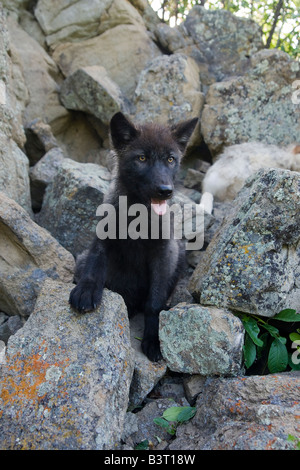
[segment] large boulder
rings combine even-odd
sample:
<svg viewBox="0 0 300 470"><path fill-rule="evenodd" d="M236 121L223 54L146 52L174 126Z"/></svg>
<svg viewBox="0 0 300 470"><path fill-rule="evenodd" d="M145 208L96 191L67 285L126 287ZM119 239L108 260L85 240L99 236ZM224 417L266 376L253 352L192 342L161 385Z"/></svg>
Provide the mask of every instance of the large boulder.
<svg viewBox="0 0 300 470"><path fill-rule="evenodd" d="M37 301L34 311L22 329L9 339L4 362L0 369L1 380L0 393L1 427L0 448L4 450L94 450L113 449L120 439L128 401L128 395L133 369L133 359L130 341L127 312L123 299L118 295L105 289L101 306L94 311L84 315L76 314L69 306L68 299L72 285L53 281L46 281Z"/></svg>
<svg viewBox="0 0 300 470"><path fill-rule="evenodd" d="M45 122L51 125L52 130L54 134L60 133L69 121L69 112L60 104L58 89L58 84L60 80L60 76L58 68L52 59L38 42L27 33L12 19L8 18L7 22L9 30L10 41L16 52L23 74L26 86L30 95L30 99L25 109L23 119L25 123L29 123L37 118L41 118Z"/></svg>
<svg viewBox="0 0 300 470"><path fill-rule="evenodd" d="M29 172L30 178L31 197L32 203L32 207L35 212L40 211L42 204L46 188L54 179L65 157L63 153L59 147L54 147L47 152L35 165L31 167Z"/></svg>
<svg viewBox="0 0 300 470"><path fill-rule="evenodd" d="M47 185L43 202L42 208L37 217L37 221L41 226L46 228L65 248L75 255L86 249L96 235L96 226L98 222L96 215L97 208L101 204L110 184L111 174L105 167L90 163L78 163L66 157L61 163L51 183Z"/></svg>
<svg viewBox="0 0 300 470"><path fill-rule="evenodd" d="M31 214L30 190L29 185L29 174L28 176L29 164L28 159L21 149L25 142L25 134L22 125L22 112L24 109L26 98L23 102L20 96L21 92L28 98L27 91L21 74L17 75L19 70L11 58L16 56L12 53L11 48L5 15L0 5L0 191L5 192L8 196L16 201Z"/></svg>
<svg viewBox="0 0 300 470"><path fill-rule="evenodd" d="M0 309L8 314L26 316L30 315L34 307L38 294L45 279L58 279L65 282L72 282L75 264L73 256L67 251L44 229L33 222L27 212L13 200L7 197L4 193L0 193L0 269L1 273L0 284Z"/></svg>
<svg viewBox="0 0 300 470"><path fill-rule="evenodd" d="M35 9L35 15L38 20L40 25L46 36L46 41L49 46L54 47L60 43L71 41L72 42L77 42L85 38L92 38L117 25L124 24L143 25L142 18L136 9L126 0L82 0L79 2L76 0L53 1L50 3L46 0L39 0Z"/></svg>
<svg viewBox="0 0 300 470"><path fill-rule="evenodd" d="M155 32L158 40L165 49L173 53L178 52L185 53L196 61L200 67L201 81L207 85L216 81L220 81L229 75L237 75L244 72L249 65L249 57L259 50L263 47L261 30L259 26L252 20L236 16L225 9L209 10L197 4L191 9L184 22L177 27L171 28L162 24L158 25Z"/></svg>
<svg viewBox="0 0 300 470"><path fill-rule="evenodd" d="M259 51L251 57L251 67L244 76L234 77L211 85L208 91L201 121L201 128L204 139L214 158L222 151L225 146L252 141L257 141L269 144L285 145L298 143L300 134L300 107L292 103L292 96L294 92L293 83L299 75L300 68L299 63L291 58L288 54L276 49Z"/></svg>
<svg viewBox="0 0 300 470"><path fill-rule="evenodd" d="M200 116L204 103L204 95L201 91L201 86L197 64L193 60L182 54L175 54L168 56L164 55L156 58L142 71L135 93L135 119L142 122L151 121L172 124L189 119ZM197 139L200 140L200 134Z"/></svg>
<svg viewBox="0 0 300 470"><path fill-rule="evenodd" d="M300 176L298 172L276 169L262 169L246 182L244 187L236 198L231 211L210 243L203 257L193 273L190 283L189 289L196 300L205 305L213 305L269 317L273 316L284 308L299 308L300 302L300 257L299 247L300 237L300 197L299 188Z"/></svg>
<svg viewBox="0 0 300 470"><path fill-rule="evenodd" d="M103 66L91 66L89 67L81 68L66 78L61 88L60 97L63 104L67 109L85 112L94 116L107 125L108 125L113 115L119 111L126 111L125 101L119 88L109 77Z"/></svg>
<svg viewBox="0 0 300 470"><path fill-rule="evenodd" d="M32 216L30 193L29 174L29 162L27 157L14 140L0 131L0 191L5 192L5 194L17 202L21 206Z"/></svg>
<svg viewBox="0 0 300 470"><path fill-rule="evenodd" d="M213 307L208 308L195 304L181 303L167 311L160 312L159 336L162 354L170 370L177 372L192 374L200 374L206 376L221 375L225 376L238 375L241 371L242 363L244 332L241 321L230 312Z"/></svg>
<svg viewBox="0 0 300 470"><path fill-rule="evenodd" d="M300 378L299 373L285 373L276 375L229 378L209 378L203 387L196 404L197 412L191 423L177 427L176 439L169 446L169 450L291 450L297 448L299 432L299 415L300 411L299 402L295 397L299 395Z"/></svg>
<svg viewBox="0 0 300 470"><path fill-rule="evenodd" d="M136 26L129 24L122 24L109 29L99 36L89 39L83 40L78 43L65 43L58 46L53 53L53 57L64 75L66 77L75 72L78 68L89 66L103 66L106 70L109 76L120 88L122 92L128 99L132 97L137 85L139 74L153 58L161 54L158 48L150 39L145 28L141 26Z"/></svg>

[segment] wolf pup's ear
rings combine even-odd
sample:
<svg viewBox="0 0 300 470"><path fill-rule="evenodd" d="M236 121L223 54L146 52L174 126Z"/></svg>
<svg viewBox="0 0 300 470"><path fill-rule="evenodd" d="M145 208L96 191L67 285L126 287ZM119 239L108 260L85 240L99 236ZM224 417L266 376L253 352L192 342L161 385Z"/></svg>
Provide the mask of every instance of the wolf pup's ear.
<svg viewBox="0 0 300 470"><path fill-rule="evenodd" d="M183 153L191 136L198 122L198 118L193 118L193 119L182 122L175 125L171 127L173 137L179 146Z"/></svg>
<svg viewBox="0 0 300 470"><path fill-rule="evenodd" d="M116 149L120 149L127 145L127 144L137 136L138 132L132 123L120 112L117 112L112 118L110 124L110 131L112 142L115 148Z"/></svg>

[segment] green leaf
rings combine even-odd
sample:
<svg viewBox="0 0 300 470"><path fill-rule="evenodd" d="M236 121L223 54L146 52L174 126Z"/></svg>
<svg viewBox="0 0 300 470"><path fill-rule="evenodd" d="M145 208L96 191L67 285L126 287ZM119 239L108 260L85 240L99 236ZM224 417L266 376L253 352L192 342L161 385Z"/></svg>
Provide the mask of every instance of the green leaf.
<svg viewBox="0 0 300 470"><path fill-rule="evenodd" d="M196 407L192 407L188 406L187 407L183 407L182 406L181 411L178 416L177 419L178 422L181 423L185 422L189 420L195 415L196 411Z"/></svg>
<svg viewBox="0 0 300 470"><path fill-rule="evenodd" d="M245 338L243 349L244 355L245 366L248 370L254 362L256 358L257 351L256 350L256 346L252 340L248 333L246 333Z"/></svg>
<svg viewBox="0 0 300 470"><path fill-rule="evenodd" d="M135 450L148 450L149 445L149 441L147 440L148 439L144 440L139 443L135 446Z"/></svg>
<svg viewBox="0 0 300 470"><path fill-rule="evenodd" d="M300 334L299 334L295 332L292 333L291 334L290 332L289 337L292 342L299 341L300 341Z"/></svg>
<svg viewBox="0 0 300 470"><path fill-rule="evenodd" d="M274 319L286 322L300 322L300 314L295 311L297 310L291 309L284 309L274 316L273 319Z"/></svg>
<svg viewBox="0 0 300 470"><path fill-rule="evenodd" d="M286 346L279 340L278 339L274 339L270 347L268 358L268 368L270 373L282 372L282 371L286 370L286 368L288 364L288 354Z"/></svg>
<svg viewBox="0 0 300 470"><path fill-rule="evenodd" d="M269 332L271 336L272 336L276 339L277 339L283 344L287 343L286 342L286 338L280 336L279 330L275 327L266 323L265 322L262 326Z"/></svg>
<svg viewBox="0 0 300 470"><path fill-rule="evenodd" d="M175 406L174 406L165 410L163 414L163 418L167 420L172 422L177 421L183 422L191 418L195 414L196 410L196 408L188 406L181 407Z"/></svg>
<svg viewBox="0 0 300 470"><path fill-rule="evenodd" d="M254 343L258 346L263 346L263 341L258 338L258 334L260 333L260 329L255 319L247 316L248 315L244 315L242 319L243 325L246 331L249 335Z"/></svg>

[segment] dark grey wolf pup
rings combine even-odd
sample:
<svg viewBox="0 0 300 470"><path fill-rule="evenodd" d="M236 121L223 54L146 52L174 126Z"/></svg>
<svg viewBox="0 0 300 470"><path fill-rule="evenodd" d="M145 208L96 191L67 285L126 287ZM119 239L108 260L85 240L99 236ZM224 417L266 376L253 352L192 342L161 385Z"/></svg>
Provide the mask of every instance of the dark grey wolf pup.
<svg viewBox="0 0 300 470"><path fill-rule="evenodd" d="M79 280L70 295L70 304L81 313L93 309L100 303L104 286L123 296L130 316L138 312L145 312L145 327L142 348L145 355L152 361L158 361L161 357L158 334L159 312L165 308L167 301L175 286L184 262L184 248L181 240L157 238L151 239L151 226L149 225L149 237L134 239L130 238L102 239L96 237L80 267ZM118 218L120 196L126 196L128 207L135 203L143 204L147 209L149 216L149 224L151 211L155 212L158 218L162 218L166 211L167 201L173 194L175 177L184 151L198 120L195 118L172 127L166 127L154 124L135 126L121 112L112 117L110 125L111 140L117 156L117 167L115 180L105 202L113 205Z"/></svg>

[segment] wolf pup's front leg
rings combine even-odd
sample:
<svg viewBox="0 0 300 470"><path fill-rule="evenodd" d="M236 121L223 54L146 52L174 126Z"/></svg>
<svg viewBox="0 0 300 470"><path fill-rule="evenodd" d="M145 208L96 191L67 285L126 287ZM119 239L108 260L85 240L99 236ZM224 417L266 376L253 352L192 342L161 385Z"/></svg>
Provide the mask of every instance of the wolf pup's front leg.
<svg viewBox="0 0 300 470"><path fill-rule="evenodd" d="M102 242L97 238L93 243L82 266L80 267L79 280L77 284L73 289L70 294L69 302L73 308L82 313L95 309L100 304L103 290L106 278L106 274L107 262L105 249Z"/></svg>
<svg viewBox="0 0 300 470"><path fill-rule="evenodd" d="M149 268L150 268L150 284L144 312L145 319L144 334L141 346L144 354L153 362L159 361L162 357L160 349L159 334L159 313L166 308L167 302L177 280L176 268L172 271L168 262L168 250L158 250L152 256Z"/></svg>

